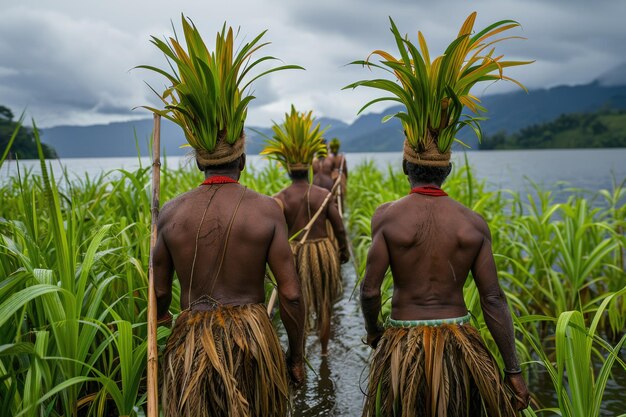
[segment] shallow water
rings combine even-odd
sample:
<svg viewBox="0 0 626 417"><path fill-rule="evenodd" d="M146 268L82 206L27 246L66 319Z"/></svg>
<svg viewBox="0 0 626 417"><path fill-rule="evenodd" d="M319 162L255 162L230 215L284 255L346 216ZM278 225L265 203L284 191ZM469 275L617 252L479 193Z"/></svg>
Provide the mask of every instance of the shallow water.
<svg viewBox="0 0 626 417"><path fill-rule="evenodd" d="M368 356L371 349L362 343L361 339L365 334L364 325L356 297L349 299L357 278L351 263L347 263L341 268L344 279L344 290L341 300L336 303L333 315L328 357L320 357L321 347L316 334L310 334L307 339L306 355L311 368L307 370L307 379L305 385L294 394L293 417L336 416L360 416L363 399L359 383L362 379L364 390L366 386Z"/></svg>

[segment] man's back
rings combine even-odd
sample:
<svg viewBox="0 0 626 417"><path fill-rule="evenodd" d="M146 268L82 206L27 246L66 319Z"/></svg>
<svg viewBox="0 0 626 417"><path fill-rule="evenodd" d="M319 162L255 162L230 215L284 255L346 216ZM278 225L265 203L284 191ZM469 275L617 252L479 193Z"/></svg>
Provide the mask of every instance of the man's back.
<svg viewBox="0 0 626 417"><path fill-rule="evenodd" d="M241 304L260 303L264 301L264 288L263 284L267 256L277 226L284 222L279 206L270 198L257 193L238 184L203 185L172 200L163 207L159 217L160 232L169 251L181 286L181 308L186 308L190 302L197 300L204 295L208 295L224 304ZM219 267L222 261L219 277L215 276ZM228 229L232 218L232 228Z"/></svg>
<svg viewBox="0 0 626 417"><path fill-rule="evenodd" d="M292 184L275 196L282 202L284 208L284 212L288 227L289 237L293 235L304 228L322 205L330 192L318 186L304 182ZM332 201L329 201L318 218L314 223L308 236L312 239L327 237L326 224L326 220L328 219L342 228L341 220L332 218L335 216L330 215Z"/></svg>
<svg viewBox="0 0 626 417"><path fill-rule="evenodd" d="M394 293L392 301L392 318L403 319L409 320L464 316L467 312L462 291L464 283L487 236L485 232L486 226L480 216L450 198L444 197L434 197L412 194L395 202L380 206L373 220L373 229L379 228L379 232L383 234L390 260L390 265L394 281Z"/></svg>

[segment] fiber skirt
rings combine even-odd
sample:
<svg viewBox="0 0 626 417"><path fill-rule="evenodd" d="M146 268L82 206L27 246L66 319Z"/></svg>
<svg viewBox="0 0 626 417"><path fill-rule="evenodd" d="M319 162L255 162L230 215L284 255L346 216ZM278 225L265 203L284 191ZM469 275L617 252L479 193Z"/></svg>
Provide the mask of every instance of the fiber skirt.
<svg viewBox="0 0 626 417"><path fill-rule="evenodd" d="M443 324L438 326L388 327L373 354L369 376L369 384L362 417L388 416L411 417L479 417L511 417L518 416L511 403L509 391L503 382L496 362L485 346L477 330L468 324Z"/></svg>
<svg viewBox="0 0 626 417"><path fill-rule="evenodd" d="M179 416L190 417L208 416L213 417L242 417L287 416L289 401L289 389L286 362L279 341L262 303L238 306L221 305L210 311L183 311L177 319L166 346L163 363L162 403L164 416L169 417Z"/></svg>
<svg viewBox="0 0 626 417"><path fill-rule="evenodd" d="M302 294L307 310L307 317L309 317L309 329L323 329L330 321L333 304L340 296L342 292L342 285L340 264L336 249L330 238L311 239L302 244L292 242L291 247L295 257L297 271L301 282Z"/></svg>

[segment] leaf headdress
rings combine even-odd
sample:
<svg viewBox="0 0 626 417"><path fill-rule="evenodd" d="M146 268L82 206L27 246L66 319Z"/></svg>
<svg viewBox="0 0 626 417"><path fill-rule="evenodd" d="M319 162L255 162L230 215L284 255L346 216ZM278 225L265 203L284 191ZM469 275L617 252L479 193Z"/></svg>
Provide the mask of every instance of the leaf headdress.
<svg viewBox="0 0 626 417"><path fill-rule="evenodd" d="M326 145L323 140L323 135L326 129L320 129L320 123L314 125L315 121L312 115L312 111L299 113L292 104L291 112L285 114L285 120L280 124L274 123L272 127L273 133L273 137L266 139L266 147L262 150L261 155L266 155L271 159L277 160L289 171L300 169L308 169L315 155L321 156L325 156L327 153Z"/></svg>
<svg viewBox="0 0 626 417"><path fill-rule="evenodd" d="M406 140L404 148L405 158L411 162L427 165L444 166L449 165L450 151L459 129L470 125L480 140L482 136L479 122L485 118L472 115L462 115L465 106L475 114L486 111L480 104L480 100L469 92L479 82L501 80L511 81L526 90L521 83L504 75L504 68L528 64L533 61L504 61L502 55L496 55L493 45L501 41L521 37L515 36L493 38L502 33L520 25L511 19L498 21L473 34L476 11L468 16L455 39L448 46L443 55L432 60L424 36L418 31L419 50L406 36L402 37L394 22L390 17L391 29L400 55L397 59L390 52L374 50L365 61L356 61L351 63L384 70L394 75L399 83L386 79L362 80L349 85L343 89L363 86L383 90L391 95L371 100L360 109L359 114L373 104L384 101L395 101L403 104L407 110L385 116L383 123L393 117L399 118L404 128ZM373 55L381 58L378 64L369 61Z"/></svg>
<svg viewBox="0 0 626 417"><path fill-rule="evenodd" d="M233 29L224 24L221 31L217 33L214 52L208 49L197 28L191 20L181 15L184 38L187 49L183 47L176 34L165 41L159 39L153 36L151 42L164 53L168 63L168 69L163 69L147 65L143 65L136 67L153 71L165 77L170 84L161 94L151 88L164 104L164 109L142 106L177 124L183 129L188 144L195 149L200 162L212 165L229 162L236 159L243 151L243 131L248 105L255 97L247 93L249 85L259 78L273 72L288 69L304 69L294 65L285 65L272 68L253 76L252 71L259 63L278 59L269 55L252 59L253 54L270 43L260 43L266 31L262 32L251 41L235 50Z"/></svg>

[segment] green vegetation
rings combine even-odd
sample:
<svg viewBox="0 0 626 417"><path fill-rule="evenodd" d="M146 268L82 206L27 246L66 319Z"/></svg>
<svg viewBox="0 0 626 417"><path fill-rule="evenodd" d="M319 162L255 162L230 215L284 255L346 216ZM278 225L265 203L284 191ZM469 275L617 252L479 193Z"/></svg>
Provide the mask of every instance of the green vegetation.
<svg viewBox="0 0 626 417"><path fill-rule="evenodd" d="M145 412L146 296L150 225L150 167L130 171L120 170L70 181L68 175L55 179L42 159L40 176L27 171L0 183L0 416L139 416ZM528 202L519 194L502 191L486 191L483 183L475 180L469 167L459 167L444 186L451 196L482 214L491 226L500 275L516 319L518 346L527 373L543 372L553 383L556 402L535 406L547 408L540 415L558 415L557 407L564 416L598 416L604 389L612 371L626 367L618 352L624 341L626 318L626 275L624 271L626 211L626 188L619 185L596 194L603 203L602 208L591 207L584 198L572 195L567 203L555 204L549 191L539 190ZM362 270L370 237L369 222L376 205L407 194L406 178L398 171L381 172L370 163L353 168L349 183L349 225L358 263ZM165 161L162 171L162 202L201 183L200 171L172 170ZM276 163L259 172L245 170L242 183L265 194L274 194L289 181ZM469 281L466 290L466 300L489 347L497 352L483 322L475 286ZM179 307L179 288L175 280L173 312ZM170 331L159 327L158 340L162 346ZM386 295L390 295L391 279L385 281ZM384 315L389 313L389 302L387 298Z"/></svg>
<svg viewBox="0 0 626 417"><path fill-rule="evenodd" d="M22 126L23 116L15 122L13 112L7 107L0 105L0 148L3 152L2 159L6 158L13 159L35 159L38 157L36 141L32 129ZM42 144L43 153L45 158L58 158L54 149L48 145Z"/></svg>
<svg viewBox="0 0 626 417"><path fill-rule="evenodd" d="M534 149L557 148L601 148L626 147L626 110L605 110L593 113L581 113L563 114L553 121L541 124L535 124L522 129L518 133L508 134L500 132L488 137L479 145L479 149Z"/></svg>

